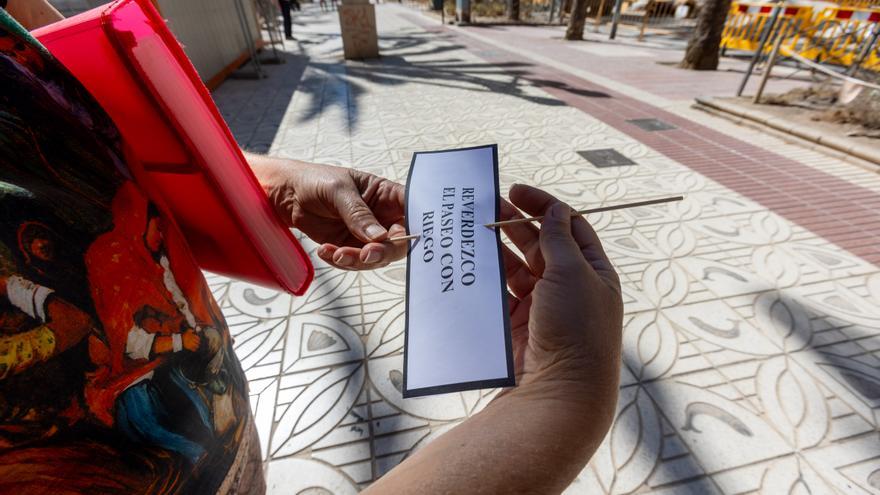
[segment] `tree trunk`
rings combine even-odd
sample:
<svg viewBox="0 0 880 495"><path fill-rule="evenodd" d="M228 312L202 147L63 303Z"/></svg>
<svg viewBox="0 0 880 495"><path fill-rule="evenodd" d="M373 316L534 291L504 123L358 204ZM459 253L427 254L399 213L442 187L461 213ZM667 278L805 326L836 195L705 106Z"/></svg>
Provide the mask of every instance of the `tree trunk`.
<svg viewBox="0 0 880 495"><path fill-rule="evenodd" d="M506 14L508 20L513 21L520 21L520 0L507 0L507 10Z"/></svg>
<svg viewBox="0 0 880 495"><path fill-rule="evenodd" d="M565 36L565 40L582 40L586 16L586 12L589 0L573 0L572 10Z"/></svg>
<svg viewBox="0 0 880 495"><path fill-rule="evenodd" d="M678 67L695 70L716 70L719 62L719 53L723 29L730 6L732 0L706 0L703 4L692 36L688 43L686 55Z"/></svg>

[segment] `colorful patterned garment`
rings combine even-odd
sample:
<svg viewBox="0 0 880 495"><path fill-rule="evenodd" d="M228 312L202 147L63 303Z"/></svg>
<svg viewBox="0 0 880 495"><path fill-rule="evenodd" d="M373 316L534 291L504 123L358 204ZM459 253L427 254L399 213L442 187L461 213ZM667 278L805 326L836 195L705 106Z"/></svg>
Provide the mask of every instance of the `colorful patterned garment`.
<svg viewBox="0 0 880 495"><path fill-rule="evenodd" d="M257 493L263 490L259 447L247 401L247 385L222 316L173 220L144 196L131 178L117 129L86 91L31 37L0 8L0 493Z"/></svg>

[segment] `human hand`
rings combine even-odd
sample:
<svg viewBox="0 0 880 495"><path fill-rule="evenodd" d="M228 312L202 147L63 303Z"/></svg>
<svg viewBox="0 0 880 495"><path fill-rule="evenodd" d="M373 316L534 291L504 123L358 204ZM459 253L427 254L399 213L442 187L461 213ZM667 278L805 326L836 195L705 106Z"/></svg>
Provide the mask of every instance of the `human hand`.
<svg viewBox="0 0 880 495"><path fill-rule="evenodd" d="M387 242L388 237L406 235L403 224L405 191L402 185L364 172L333 166L247 155L249 161L274 206L284 220L317 242L323 243L316 252L321 259L337 268L355 270L378 268L405 257L408 246L407 242Z"/></svg>
<svg viewBox="0 0 880 495"><path fill-rule="evenodd" d="M183 332L182 337L182 344L184 349L193 352L197 352L201 345L201 335L192 329L188 329Z"/></svg>
<svg viewBox="0 0 880 495"><path fill-rule="evenodd" d="M619 281L596 235L583 217L570 218L571 209L543 191L525 186L514 186L509 195L514 204L530 215L547 215L540 230L528 222L503 227L508 237L525 256L525 263L507 246L503 251L510 297L515 366L519 387L504 390L485 408L419 450L368 488L366 493L459 493L473 491L477 479L480 493L562 493L592 457L610 427L616 407L623 312ZM522 217L514 206L503 202L502 216L507 219Z"/></svg>
<svg viewBox="0 0 880 495"><path fill-rule="evenodd" d="M511 202L529 215L545 215L540 230L530 223L509 225L503 228L509 239L525 256L525 263L506 245L503 251L508 284L511 290L510 301L515 370L518 376L519 387L505 394L533 395L577 401L588 400L591 407L606 405L606 414L613 415L619 377L623 307L619 278L608 259L594 230L582 216L570 217L571 209L546 192L528 186L516 185L510 191ZM509 203L504 202L502 208L503 219L522 218L521 214Z"/></svg>

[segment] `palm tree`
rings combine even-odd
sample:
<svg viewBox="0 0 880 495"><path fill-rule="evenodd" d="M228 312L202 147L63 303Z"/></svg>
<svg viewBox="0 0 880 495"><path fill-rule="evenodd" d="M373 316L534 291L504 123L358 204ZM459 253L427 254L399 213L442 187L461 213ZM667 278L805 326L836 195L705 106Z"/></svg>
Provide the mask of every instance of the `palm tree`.
<svg viewBox="0 0 880 495"><path fill-rule="evenodd" d="M507 10L506 14L508 20L513 21L519 21L520 15L520 0L507 0Z"/></svg>
<svg viewBox="0 0 880 495"><path fill-rule="evenodd" d="M573 0L572 8L568 26L566 31L565 38L567 40L582 40L588 4L589 0Z"/></svg>
<svg viewBox="0 0 880 495"><path fill-rule="evenodd" d="M730 6L732 0L705 0L700 10L696 27L688 43L684 58L678 67L695 70L716 70L719 62L719 53L723 29Z"/></svg>

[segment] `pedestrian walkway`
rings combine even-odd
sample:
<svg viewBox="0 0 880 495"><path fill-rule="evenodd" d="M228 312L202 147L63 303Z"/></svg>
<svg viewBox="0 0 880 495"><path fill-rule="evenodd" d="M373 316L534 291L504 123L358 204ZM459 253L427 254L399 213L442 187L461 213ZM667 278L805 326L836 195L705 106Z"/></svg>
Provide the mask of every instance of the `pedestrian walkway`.
<svg viewBox="0 0 880 495"><path fill-rule="evenodd" d="M544 66L535 71L545 81L551 81L545 89L561 100L584 111L684 165L754 200L872 262L880 262L880 235L877 212L880 208L880 193L865 191L861 184L849 184L821 170L812 169L770 149L755 146L748 141L691 121L677 114L682 106L667 104L667 112L656 107L655 100L663 99L665 86L655 86L653 80L662 79L681 91L688 88L684 81L695 80L691 90L724 92L731 91L730 84L739 81L723 74L696 73L658 65L650 62L635 65L617 61L602 63L594 58L577 59L570 53L572 44L541 38L545 41L526 43L515 29L507 29L488 37L480 28L466 28L466 33L479 29L479 35L470 41L472 48L507 46L524 55L516 55L509 51L489 53L488 59L500 64L537 60L549 61L574 59L575 67L594 67L591 72L575 69L587 77L577 77L559 69ZM679 128L660 133L639 128L631 121L647 117L658 118ZM611 72L613 81L604 87L594 83L596 72ZM652 94L646 98L629 88L646 81ZM560 80L583 90L576 94L553 86ZM598 94L604 90L609 97L608 101L583 93L584 88ZM626 85L630 95L608 89ZM645 67L640 76L637 67ZM874 176L868 183L877 183Z"/></svg>
<svg viewBox="0 0 880 495"><path fill-rule="evenodd" d="M582 41L563 41L566 26L541 26L513 25L469 26L461 29L488 42L498 42L520 54L537 55L545 65L562 66L589 71L602 77L605 81L615 81L652 95L654 104L673 101L692 101L695 96L708 95L734 96L747 69L749 60L747 54L739 52L737 57L722 57L717 71L704 71L695 77L693 72L679 70L676 66L683 58L687 39L649 32L643 41L637 41L637 30L622 24L615 40L608 40L609 25L603 25L597 32L589 22ZM776 67L769 87L783 90L802 85L809 77L809 73L797 72L785 66ZM754 76L745 90L749 94L757 85L759 76Z"/></svg>
<svg viewBox="0 0 880 495"><path fill-rule="evenodd" d="M297 46L291 46L287 64L269 68L271 78L260 81L230 80L218 89L215 98L242 145L277 155L356 167L403 182L412 152L498 142L503 191L516 181L544 187L579 208L679 193L687 195L681 203L590 216L623 280L626 308L621 393L617 420L606 441L567 493L785 493L804 489L814 493L879 493L880 485L880 277L876 237L880 188L877 174L713 117L682 109L684 94L649 104L653 89L639 86L638 72L622 76L601 65L548 58L564 48L543 49L536 41L523 47L481 28L449 29L407 7L377 5L381 60L342 63L337 17L308 8L296 19ZM410 453L485 406L494 393L477 391L403 400L401 394L405 264L398 263L376 272L355 273L332 270L314 257L318 276L307 296L297 298L212 275L209 281L227 317L249 380L271 493L355 493L399 463ZM597 167L578 152L614 150L636 165Z"/></svg>

